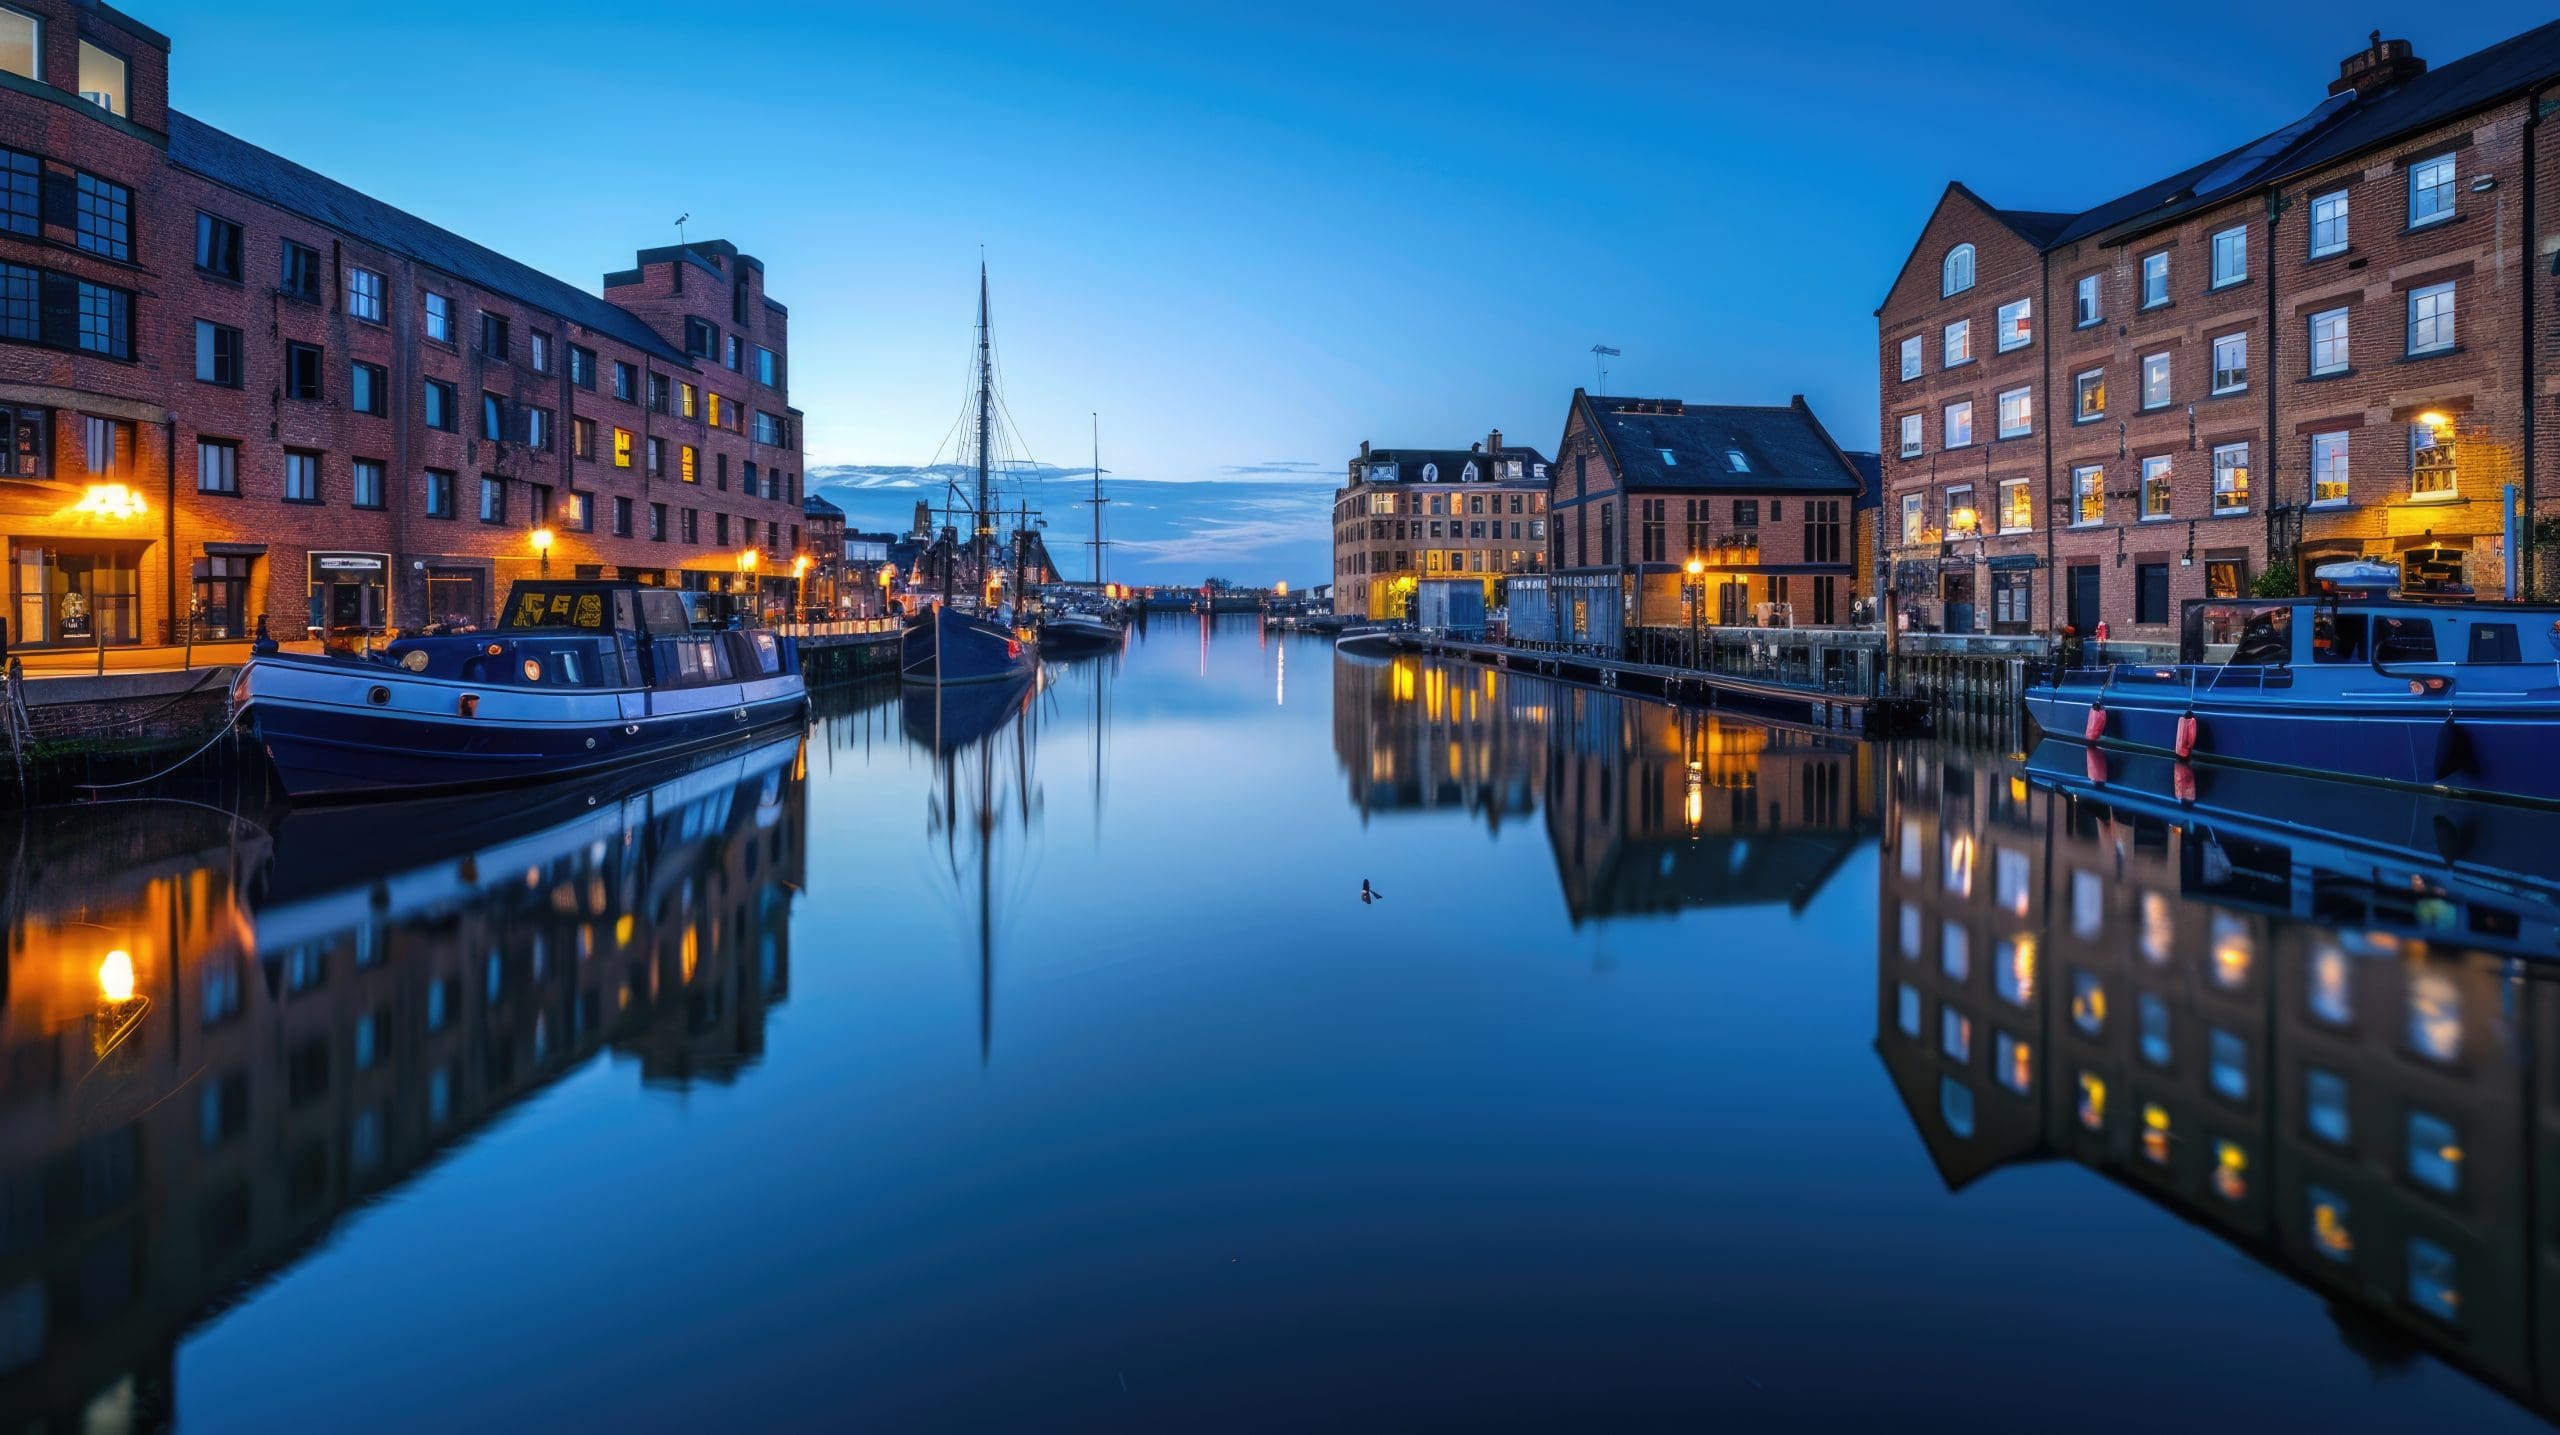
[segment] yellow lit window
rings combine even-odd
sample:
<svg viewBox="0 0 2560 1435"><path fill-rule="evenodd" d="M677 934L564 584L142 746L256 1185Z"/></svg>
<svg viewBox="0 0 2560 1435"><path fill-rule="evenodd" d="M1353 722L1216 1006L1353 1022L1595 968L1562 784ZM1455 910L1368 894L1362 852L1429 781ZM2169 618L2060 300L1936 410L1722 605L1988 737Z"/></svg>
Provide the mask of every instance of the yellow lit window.
<svg viewBox="0 0 2560 1435"><path fill-rule="evenodd" d="M693 445L681 445L680 450L680 480L687 483L698 483L697 450Z"/></svg>
<svg viewBox="0 0 2560 1435"><path fill-rule="evenodd" d="M633 433L617 427L614 431L614 465L619 468L629 468L633 465L634 443Z"/></svg>
<svg viewBox="0 0 2560 1435"><path fill-rule="evenodd" d="M722 423L722 400L719 394L713 392L706 395L707 421L713 427L720 427Z"/></svg>
<svg viewBox="0 0 2560 1435"><path fill-rule="evenodd" d="M2236 1143L2226 1139L2217 1139L2214 1184L2217 1191L2224 1199L2236 1202L2246 1197L2248 1160L2245 1151Z"/></svg>
<svg viewBox="0 0 2560 1435"><path fill-rule="evenodd" d="M683 417L692 418L697 417L698 407L698 390L692 383L681 384L681 412Z"/></svg>
<svg viewBox="0 0 2560 1435"><path fill-rule="evenodd" d="M2170 1152L2171 1117L2165 1108L2156 1103L2148 1103L2143 1107L2141 1145L2145 1157L2156 1164L2167 1164Z"/></svg>
<svg viewBox="0 0 2560 1435"><path fill-rule="evenodd" d="M2105 1118L2107 1090L2104 1080L2096 1074L2083 1071L2079 1078L2079 1093L2078 1118L2083 1127L2093 1131L2102 1128Z"/></svg>

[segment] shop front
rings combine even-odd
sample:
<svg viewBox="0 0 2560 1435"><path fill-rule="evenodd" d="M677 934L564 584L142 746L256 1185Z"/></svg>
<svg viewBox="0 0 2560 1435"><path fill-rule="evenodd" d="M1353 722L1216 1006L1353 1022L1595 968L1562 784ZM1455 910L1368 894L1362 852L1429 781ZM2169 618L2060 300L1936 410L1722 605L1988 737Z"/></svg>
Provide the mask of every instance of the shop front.
<svg viewBox="0 0 2560 1435"><path fill-rule="evenodd" d="M251 608L255 565L267 550L264 544L209 542L203 545L203 554L192 561L192 584L188 613L195 641L224 641L251 637L257 616Z"/></svg>
<svg viewBox="0 0 2560 1435"><path fill-rule="evenodd" d="M314 551L307 556L308 623L328 643L350 642L360 637L381 634L387 626L389 555L380 553Z"/></svg>
<svg viewBox="0 0 2560 1435"><path fill-rule="evenodd" d="M31 649L131 645L141 642L140 580L142 560L149 542L30 538L9 540L11 646Z"/></svg>

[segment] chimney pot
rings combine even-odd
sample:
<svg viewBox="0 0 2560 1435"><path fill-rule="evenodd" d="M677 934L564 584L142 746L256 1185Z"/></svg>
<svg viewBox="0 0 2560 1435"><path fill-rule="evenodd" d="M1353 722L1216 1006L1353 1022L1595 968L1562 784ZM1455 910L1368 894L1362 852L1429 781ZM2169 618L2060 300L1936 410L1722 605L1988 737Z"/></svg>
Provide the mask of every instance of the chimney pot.
<svg viewBox="0 0 2560 1435"><path fill-rule="evenodd" d="M2379 29L2369 33L2368 47L2341 60L2338 77L2328 86L2328 94L2335 96L2351 91L2370 96L2424 73L2428 64L2416 55L2410 41L2403 39L2384 39Z"/></svg>

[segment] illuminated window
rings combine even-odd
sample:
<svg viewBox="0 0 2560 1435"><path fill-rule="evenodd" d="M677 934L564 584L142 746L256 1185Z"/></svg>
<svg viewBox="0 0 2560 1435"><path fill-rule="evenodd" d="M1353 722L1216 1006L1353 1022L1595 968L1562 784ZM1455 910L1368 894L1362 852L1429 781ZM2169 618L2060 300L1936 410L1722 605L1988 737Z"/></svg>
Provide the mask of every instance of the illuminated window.
<svg viewBox="0 0 2560 1435"><path fill-rule="evenodd" d="M2421 969L2412 974L2409 984L2408 1040L2412 1049L2422 1056L2441 1062L2453 1062L2461 1056L2463 1042L2461 994L2453 980L2442 971Z"/></svg>
<svg viewBox="0 0 2560 1435"><path fill-rule="evenodd" d="M697 416L699 399L699 392L696 386L690 383L684 383L679 386L680 398L680 412L682 417L693 418Z"/></svg>
<svg viewBox="0 0 2560 1435"><path fill-rule="evenodd" d="M2097 465L2083 465L2073 469L2073 526L2094 526L2102 523L2104 518L2103 468Z"/></svg>
<svg viewBox="0 0 2560 1435"><path fill-rule="evenodd" d="M1948 893L1962 897L1970 897L1973 887L1973 870L1976 850L1974 838L1970 833L1952 830L1945 835L1942 855L1944 888Z"/></svg>
<svg viewBox="0 0 2560 1435"><path fill-rule="evenodd" d="M2212 914L2210 928L2212 946L2213 974L2217 985L2227 990L2236 989L2245 983L2254 958L2254 938L2246 922L2235 914L2217 911Z"/></svg>
<svg viewBox="0 0 2560 1435"><path fill-rule="evenodd" d="M2023 935L1998 943L1995 949L1994 984L1997 995L2014 1006L2024 1007L2032 1000L2035 990L2036 954L2032 937Z"/></svg>
<svg viewBox="0 0 2560 1435"><path fill-rule="evenodd" d="M2348 1086L2343 1077L2321 1068L2305 1068L2305 1118L2307 1128L2313 1136L2333 1146L2344 1147L2349 1144L2352 1132Z"/></svg>
<svg viewBox="0 0 2560 1435"><path fill-rule="evenodd" d="M2171 1063L2174 1053L2171 1038L2171 1017L2166 1002L2156 994L2144 993L2138 997L2137 1006L2141 1053L2144 1060L2155 1066L2166 1067Z"/></svg>
<svg viewBox="0 0 2560 1435"><path fill-rule="evenodd" d="M2312 954L2310 962L2309 1008L2314 1017L2325 1024L2340 1026L2347 1024L2353 1016L2351 973L2348 955L2333 941L2322 941Z"/></svg>
<svg viewBox="0 0 2560 1435"><path fill-rule="evenodd" d="M1951 1133L1960 1138L1970 1138L1976 1130L1975 1098L1970 1088L1951 1076L1942 1078L1940 1093L1941 1113Z"/></svg>
<svg viewBox="0 0 2560 1435"><path fill-rule="evenodd" d="M2080 372L2075 379L2075 421L2085 422L2104 417L2106 409L2106 389L2103 368Z"/></svg>
<svg viewBox="0 0 2560 1435"><path fill-rule="evenodd" d="M695 483L699 481L698 466L698 451L694 445L681 445L679 452L679 475L682 482Z"/></svg>
<svg viewBox="0 0 2560 1435"><path fill-rule="evenodd" d="M1907 546L1915 546L1923 542L1925 527L1924 498L1922 494L1905 494L1901 500L1901 542Z"/></svg>
<svg viewBox="0 0 2560 1435"><path fill-rule="evenodd" d="M2216 1029L2209 1032L2210 1082L2216 1093L2234 1102L2246 1101L2249 1092L2248 1055L2245 1040L2233 1033Z"/></svg>
<svg viewBox="0 0 2560 1435"><path fill-rule="evenodd" d="M2084 1071L2078 1077L2077 1117L2084 1129L2095 1131L2101 1129L2105 1119L2107 1091L2105 1081L2095 1073Z"/></svg>
<svg viewBox="0 0 2560 1435"><path fill-rule="evenodd" d="M717 392L706 393L706 416L708 424L713 427L720 427L722 423L722 398Z"/></svg>
<svg viewBox="0 0 2560 1435"><path fill-rule="evenodd" d="M2421 423L2410 425L2410 493L2412 497L2452 495L2458 491L2457 461L2453 430L2448 426Z"/></svg>
<svg viewBox="0 0 2560 1435"><path fill-rule="evenodd" d="M2349 435L2345 432L2313 434L2311 442L2311 466L2312 502L2316 505L2334 505L2347 503L2349 495Z"/></svg>
<svg viewBox="0 0 2560 1435"><path fill-rule="evenodd" d="M2008 352L2025 346L2032 342L2031 300L2021 299L1999 307L1996 316L1996 347L1999 352Z"/></svg>
<svg viewBox="0 0 2560 1435"><path fill-rule="evenodd" d="M1971 1040L1971 1022L1969 1017L1952 1006L1944 1006L1941 1011L1941 1044L1943 1053L1950 1058L1960 1062L1969 1060Z"/></svg>
<svg viewBox="0 0 2560 1435"><path fill-rule="evenodd" d="M2216 515L2244 513L2248 510L2250 462L2249 445L2244 442L2217 446L2213 451L2213 504Z"/></svg>
<svg viewBox="0 0 2560 1435"><path fill-rule="evenodd" d="M2142 1110L2141 1148L2145 1158L2154 1163L2165 1165L2170 1158L2172 1126L2170 1114L2159 1103L2146 1103Z"/></svg>
<svg viewBox="0 0 2560 1435"><path fill-rule="evenodd" d="M1999 485L1996 514L1999 531L2005 534L2023 533L2031 530L2033 509L2030 480L2023 478L2003 480Z"/></svg>
<svg viewBox="0 0 2560 1435"><path fill-rule="evenodd" d="M2103 1031L2107 1009L2103 984L2096 975L2085 972L2074 972L2072 979L2071 1016L2073 1023L2084 1034L2095 1036Z"/></svg>
<svg viewBox="0 0 2560 1435"><path fill-rule="evenodd" d="M2343 1262L2352 1258L2355 1247L2349 1223L2350 1208L2345 1200L2334 1191L2314 1186L2308 1192L2314 1248L2330 1259Z"/></svg>
<svg viewBox="0 0 2560 1435"><path fill-rule="evenodd" d="M2016 917L2025 917L2029 910L2030 863L2026 852L2003 847L1995 850L1995 877L1996 899L2001 909Z"/></svg>
<svg viewBox="0 0 2560 1435"><path fill-rule="evenodd" d="M114 115L129 116L128 67L126 60L83 38L78 47L79 78L78 91L81 98ZM2450 159L2443 162L2450 167Z"/></svg>
<svg viewBox="0 0 2560 1435"><path fill-rule="evenodd" d="M42 22L34 15L12 7L0 6L0 69L34 80L42 80Z"/></svg>
<svg viewBox="0 0 2560 1435"><path fill-rule="evenodd" d="M1995 1033L1994 1058L1994 1074L2004 1088L2021 1095L2031 1092L2033 1079L2031 1046L2024 1041L2005 1031Z"/></svg>
<svg viewBox="0 0 2560 1435"><path fill-rule="evenodd" d="M2463 1154L2458 1131L2450 1122L2428 1113L2411 1111L2407 1125L2407 1174L2412 1181L2439 1194L2452 1195L2460 1192Z"/></svg>
<svg viewBox="0 0 2560 1435"><path fill-rule="evenodd" d="M2166 963L2171 956L2174 937L2174 907L2168 894L2153 889L2142 893L2141 912L2140 952L2145 958L2155 964Z"/></svg>
<svg viewBox="0 0 2560 1435"><path fill-rule="evenodd" d="M626 469L632 467L634 452L634 435L629 431L618 427L613 430L613 466Z"/></svg>
<svg viewBox="0 0 2560 1435"><path fill-rule="evenodd" d="M2247 1179L2248 1159L2244 1149L2231 1140L2218 1138L2215 1143L2215 1166L2213 1180L2216 1191L2226 1200L2236 1202L2244 1199L2248 1191Z"/></svg>
<svg viewBox="0 0 2560 1435"><path fill-rule="evenodd" d="M2428 1314L2449 1323L2460 1318L2460 1295L2456 1282L2456 1263L2452 1253L2430 1241L2414 1237L2408 1243L2408 1295L2411 1301Z"/></svg>
<svg viewBox="0 0 2560 1435"><path fill-rule="evenodd" d="M1898 985L1898 1025L1905 1036L1916 1039L1922 1034L1922 1006L1919 991L1907 984Z"/></svg>

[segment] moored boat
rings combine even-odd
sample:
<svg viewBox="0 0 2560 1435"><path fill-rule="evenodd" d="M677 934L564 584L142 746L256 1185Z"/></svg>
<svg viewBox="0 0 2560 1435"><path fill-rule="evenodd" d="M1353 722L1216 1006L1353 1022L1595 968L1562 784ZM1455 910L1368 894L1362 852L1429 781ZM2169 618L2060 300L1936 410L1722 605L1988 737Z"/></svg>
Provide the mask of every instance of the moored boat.
<svg viewBox="0 0 2560 1435"><path fill-rule="evenodd" d="M1119 625L1100 615L1075 609L1052 609L1043 619L1041 633L1043 646L1055 652L1097 652L1119 647L1124 640L1124 631Z"/></svg>
<svg viewBox="0 0 2560 1435"><path fill-rule="evenodd" d="M2560 805L2560 605L2429 600L2332 587L2320 595L2294 598L2190 601L2184 611L2179 662L2062 668L2023 694L2030 714L2049 736L2098 748L2165 755L2184 761L2314 773L2483 798Z"/></svg>
<svg viewBox="0 0 2560 1435"><path fill-rule="evenodd" d="M958 684L1009 681L1026 675L1038 660L1038 640L989 615L967 612L944 602L930 606L910 621L902 633L901 674L906 681Z"/></svg>
<svg viewBox="0 0 2560 1435"><path fill-rule="evenodd" d="M233 703L272 763L288 795L298 801L340 801L550 780L733 741L801 718L807 698L794 639L768 631L696 627L680 594L631 582L526 580L514 585L498 627L484 632L404 638L360 655L261 653L244 666L233 687Z"/></svg>

